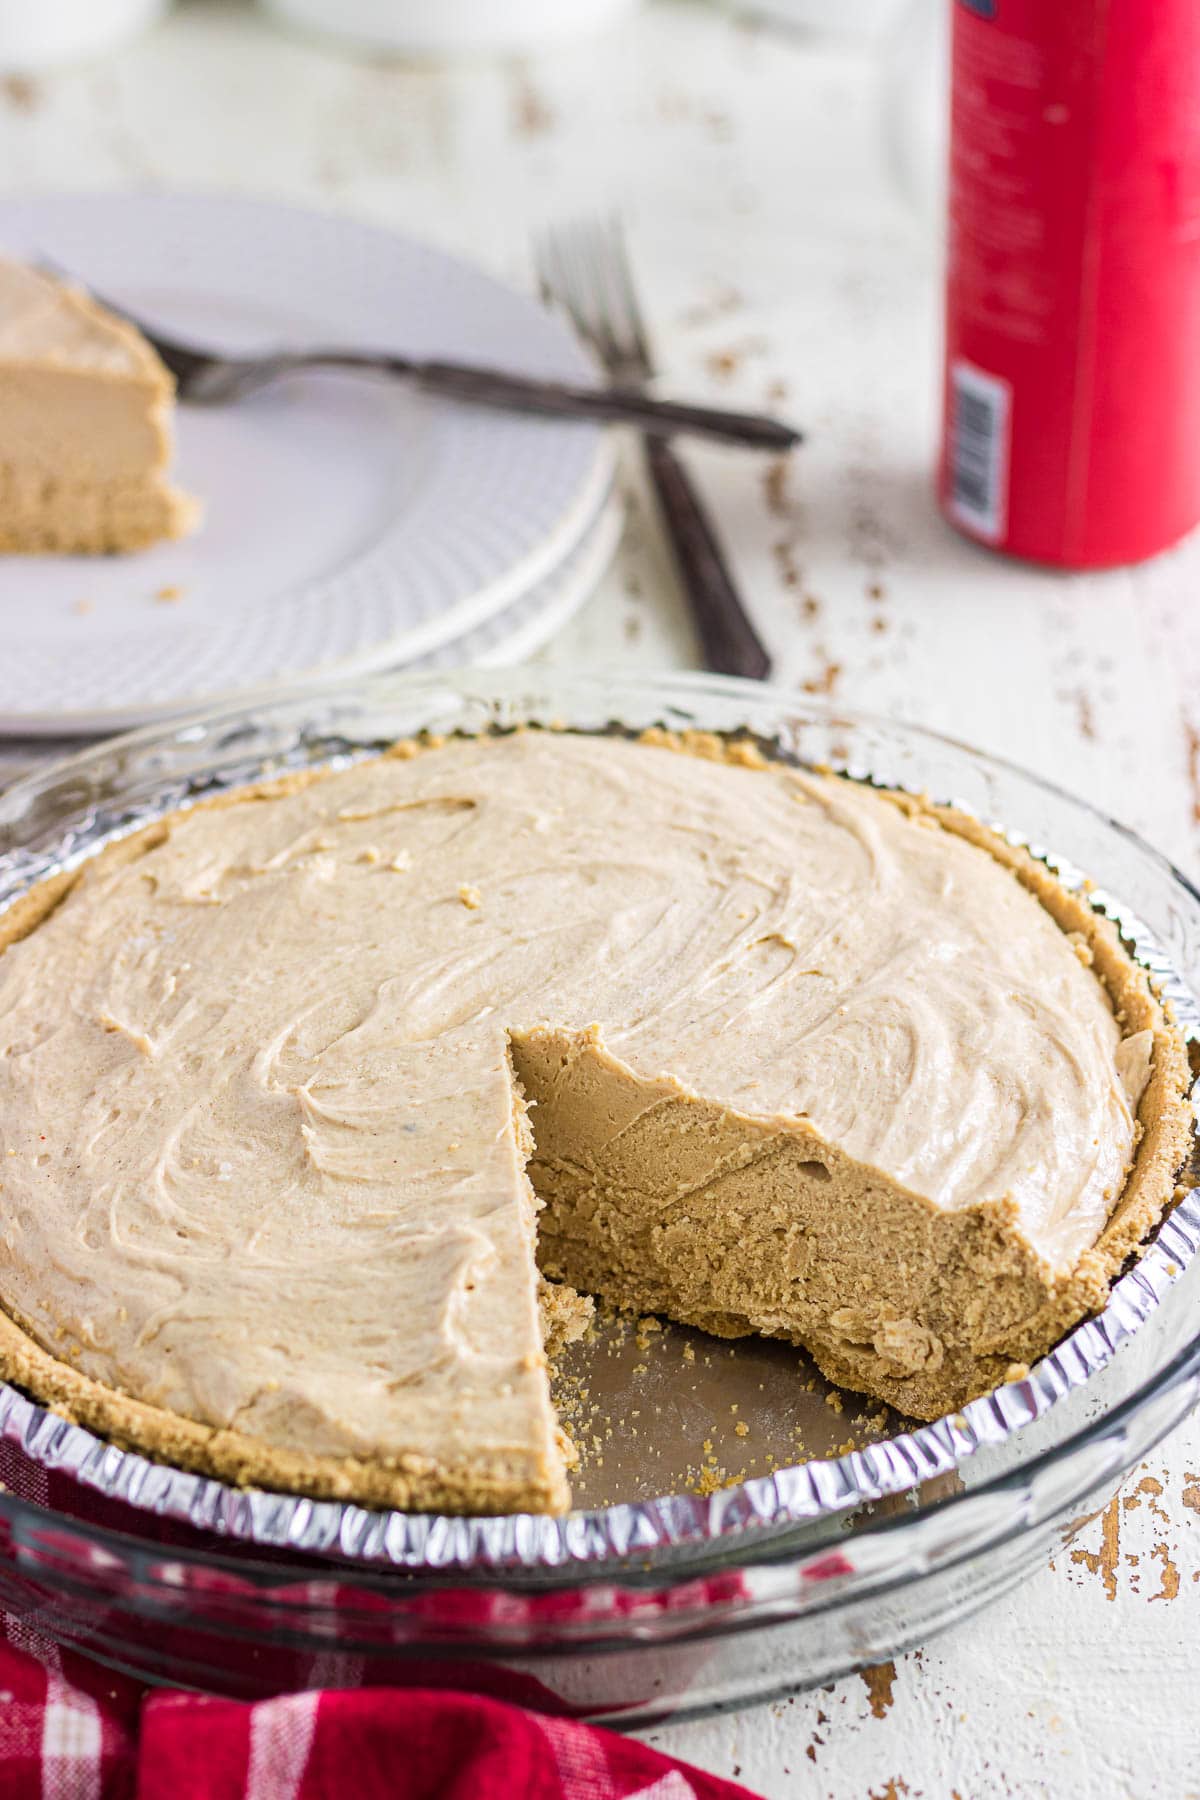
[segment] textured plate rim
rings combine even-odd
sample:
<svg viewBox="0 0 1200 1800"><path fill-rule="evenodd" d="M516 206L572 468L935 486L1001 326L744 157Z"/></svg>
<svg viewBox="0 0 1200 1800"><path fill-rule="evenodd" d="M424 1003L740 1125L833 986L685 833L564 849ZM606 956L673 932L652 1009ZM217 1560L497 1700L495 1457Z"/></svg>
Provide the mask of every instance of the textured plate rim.
<svg viewBox="0 0 1200 1800"><path fill-rule="evenodd" d="M485 669L510 667L536 654L571 621L599 586L612 562L620 542L625 522L625 505L620 495L614 492L604 504L598 517L566 560L562 580L535 616L476 660L476 666ZM444 648L451 656L458 646L456 641ZM426 664L432 673L436 664Z"/></svg>

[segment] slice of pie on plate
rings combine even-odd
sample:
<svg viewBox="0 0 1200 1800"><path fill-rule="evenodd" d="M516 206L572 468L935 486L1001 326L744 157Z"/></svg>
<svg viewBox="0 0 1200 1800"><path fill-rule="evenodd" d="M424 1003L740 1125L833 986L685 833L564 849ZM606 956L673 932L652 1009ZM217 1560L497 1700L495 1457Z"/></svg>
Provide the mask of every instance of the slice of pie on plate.
<svg viewBox="0 0 1200 1800"><path fill-rule="evenodd" d="M0 259L0 552L97 553L129 551L190 532L199 517L198 503L171 485L166 473L172 452L173 379L142 334L76 288L19 263Z"/></svg>
<svg viewBox="0 0 1200 1800"><path fill-rule="evenodd" d="M176 813L25 897L0 924L0 1370L73 1418L166 1460L235 1480L420 1510L560 1509L568 1500L566 1461L549 1394L545 1342L585 1323L577 1290L722 1334L767 1333L804 1345L830 1377L924 1418L955 1408L1038 1356L1092 1307L1168 1203L1190 1129L1186 1056L1170 1017L1111 926L1031 859L965 815L764 761L749 745L526 732L417 745L319 777L295 777Z"/></svg>

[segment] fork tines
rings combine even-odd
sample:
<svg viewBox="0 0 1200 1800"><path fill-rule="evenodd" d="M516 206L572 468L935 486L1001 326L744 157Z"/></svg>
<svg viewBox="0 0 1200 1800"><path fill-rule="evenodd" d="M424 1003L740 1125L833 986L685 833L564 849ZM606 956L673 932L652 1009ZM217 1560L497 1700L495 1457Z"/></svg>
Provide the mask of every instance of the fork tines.
<svg viewBox="0 0 1200 1800"><path fill-rule="evenodd" d="M535 259L543 298L565 306L578 333L590 343L614 379L635 382L647 382L654 373L649 345L636 294L624 234L616 215L596 220L582 220L544 233L535 245Z"/></svg>

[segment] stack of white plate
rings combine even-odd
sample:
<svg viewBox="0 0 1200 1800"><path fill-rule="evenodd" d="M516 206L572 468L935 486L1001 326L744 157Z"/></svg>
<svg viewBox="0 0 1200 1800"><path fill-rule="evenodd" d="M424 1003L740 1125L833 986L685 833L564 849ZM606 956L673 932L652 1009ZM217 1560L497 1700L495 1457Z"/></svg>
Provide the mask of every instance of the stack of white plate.
<svg viewBox="0 0 1200 1800"><path fill-rule="evenodd" d="M0 733L10 738L99 734L224 700L255 698L294 682L399 667L499 664L525 658L555 632L598 583L621 529L612 444L600 428L430 400L389 379L324 373L293 376L233 406L178 408L177 481L205 501L205 521L194 537L124 558L0 558ZM100 293L172 334L230 351L328 343L466 361L569 380L591 375L589 361L563 323L527 297L428 245L338 218L220 196L45 196L0 201L0 253L51 259Z"/></svg>

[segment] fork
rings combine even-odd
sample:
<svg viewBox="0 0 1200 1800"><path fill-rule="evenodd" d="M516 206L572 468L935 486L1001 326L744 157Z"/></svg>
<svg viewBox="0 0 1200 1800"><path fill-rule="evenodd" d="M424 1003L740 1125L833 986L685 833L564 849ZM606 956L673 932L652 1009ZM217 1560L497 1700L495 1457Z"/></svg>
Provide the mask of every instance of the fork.
<svg viewBox="0 0 1200 1800"><path fill-rule="evenodd" d="M579 385L509 373L469 364L333 347L284 350L253 356L228 356L170 337L117 302L110 301L88 288L97 301L139 329L174 377L180 400L213 406L237 400L289 374L310 369L330 368L405 377L419 390L460 401L544 415L629 424L651 433L687 433L753 448L778 451L792 447L801 437L792 427L765 415L659 400L632 388ZM45 257L38 266L59 279L72 279Z"/></svg>
<svg viewBox="0 0 1200 1800"><path fill-rule="evenodd" d="M623 390L639 389L653 379L654 368L622 231L616 220L579 222L544 234L535 245L535 262L543 299L564 306L580 336L592 346L613 382ZM686 469L664 436L644 435L647 464L701 643L706 667L720 673L763 679L770 673L771 661L744 609L708 515Z"/></svg>

